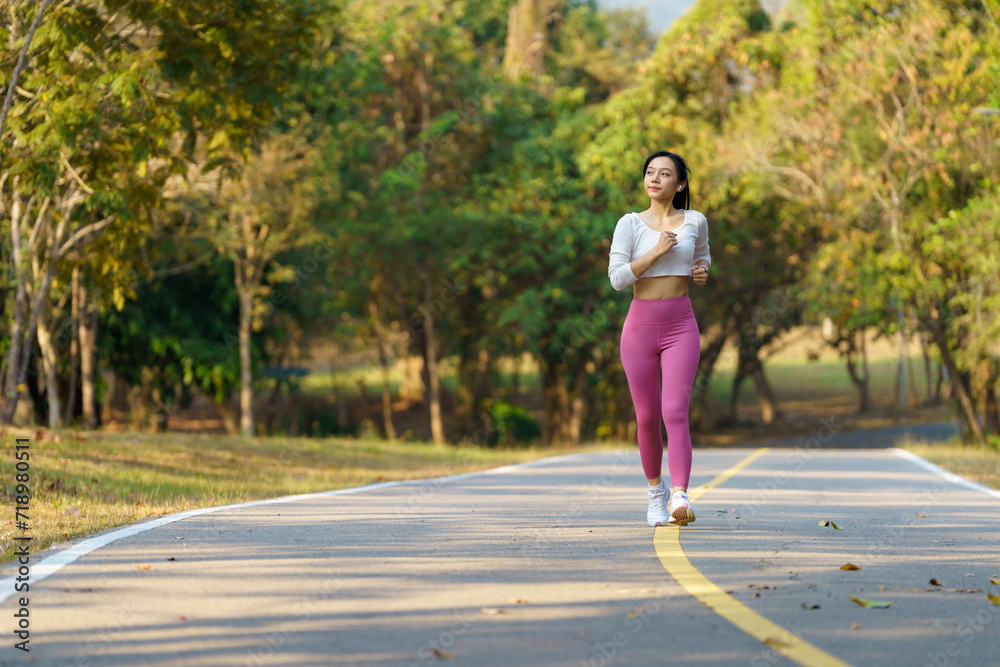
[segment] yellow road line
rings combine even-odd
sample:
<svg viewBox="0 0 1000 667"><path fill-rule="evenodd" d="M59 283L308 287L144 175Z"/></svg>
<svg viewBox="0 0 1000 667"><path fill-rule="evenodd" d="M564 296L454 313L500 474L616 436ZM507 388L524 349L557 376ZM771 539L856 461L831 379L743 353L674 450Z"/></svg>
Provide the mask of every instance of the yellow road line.
<svg viewBox="0 0 1000 667"><path fill-rule="evenodd" d="M726 593L694 567L684 552L679 541L680 531L677 526L659 526L654 531L654 548L663 566L684 589L719 615L743 631L803 667L851 667L849 664L809 643L757 613ZM766 453L770 448L760 448L709 482L689 492L689 499L695 500L726 481Z"/></svg>

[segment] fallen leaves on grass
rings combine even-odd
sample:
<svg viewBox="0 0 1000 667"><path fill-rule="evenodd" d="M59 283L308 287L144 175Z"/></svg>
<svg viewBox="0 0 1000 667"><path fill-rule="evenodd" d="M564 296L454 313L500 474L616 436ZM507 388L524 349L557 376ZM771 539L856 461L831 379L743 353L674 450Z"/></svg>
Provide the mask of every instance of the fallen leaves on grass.
<svg viewBox="0 0 1000 667"><path fill-rule="evenodd" d="M892 605L895 601L883 601L859 598L850 595L850 600L866 608L886 608Z"/></svg>
<svg viewBox="0 0 1000 667"><path fill-rule="evenodd" d="M858 566L851 563L847 563L839 568L841 570L858 570L862 569Z"/></svg>

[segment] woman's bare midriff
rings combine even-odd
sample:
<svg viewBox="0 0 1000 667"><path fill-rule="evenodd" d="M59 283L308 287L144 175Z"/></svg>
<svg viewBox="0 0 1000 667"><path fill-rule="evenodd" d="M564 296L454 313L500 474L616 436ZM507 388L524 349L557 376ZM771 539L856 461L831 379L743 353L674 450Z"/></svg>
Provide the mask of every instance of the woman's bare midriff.
<svg viewBox="0 0 1000 667"><path fill-rule="evenodd" d="M687 295L689 278L688 276L671 275L640 278L633 284L633 293L636 298L649 299L655 299L672 298Z"/></svg>

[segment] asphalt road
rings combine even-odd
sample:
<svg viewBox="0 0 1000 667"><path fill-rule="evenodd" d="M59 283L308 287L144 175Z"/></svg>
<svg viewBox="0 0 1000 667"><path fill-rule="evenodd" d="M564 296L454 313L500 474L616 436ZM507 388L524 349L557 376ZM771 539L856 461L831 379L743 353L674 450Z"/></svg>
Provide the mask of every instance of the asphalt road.
<svg viewBox="0 0 1000 667"><path fill-rule="evenodd" d="M946 477L892 449L843 449L787 444L760 454L757 448L695 450L692 486L706 484L756 452L757 457L694 501L698 520L685 528L652 527L647 526L645 484L636 450L573 455L437 480L379 485L161 517L30 555L29 654L15 649L20 593L13 593L15 564L0 568L0 618L5 618L0 665L313 665L424 666L783 665L1000 666L1000 609L986 595L1000 591L989 579L1000 578L1000 496ZM747 625L773 628L766 640L738 627L699 598L706 587L675 579L668 570L686 558L696 574L719 587L718 595L740 608ZM780 650L789 645L809 646L819 658L795 661ZM889 608L863 608L849 597L893 602ZM661 543L670 536L684 553L664 554ZM841 530L817 523L831 519ZM840 570L849 561L862 569Z"/></svg>

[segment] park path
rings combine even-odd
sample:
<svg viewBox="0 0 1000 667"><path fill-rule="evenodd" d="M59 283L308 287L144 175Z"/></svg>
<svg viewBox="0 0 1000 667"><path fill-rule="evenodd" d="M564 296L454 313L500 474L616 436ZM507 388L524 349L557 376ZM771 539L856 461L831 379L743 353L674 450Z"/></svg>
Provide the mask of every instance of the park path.
<svg viewBox="0 0 1000 667"><path fill-rule="evenodd" d="M0 616L6 619L0 665L353 665L410 667L420 665L851 665L1000 665L1000 608L987 599L991 577L1000 577L1000 494L947 479L923 462L889 449L831 449L792 444L786 447L695 450L692 486L714 483L695 502L699 520L682 529L646 525L646 494L637 452L629 449L566 456L436 480L390 483L151 519L130 527L134 534L114 539L129 527L68 544L85 552L70 562L66 544L31 556L32 574L52 571L30 588L30 654L14 649L16 600L9 577L2 580ZM683 558L755 627L781 628L785 633L755 636L703 603L704 591L669 574ZM888 609L866 609L849 600L851 596L894 602ZM680 554L665 554L663 543L679 538ZM11 577L15 565L6 565L0 575ZM830 519L843 530L817 524ZM839 570L848 561L861 570Z"/></svg>

